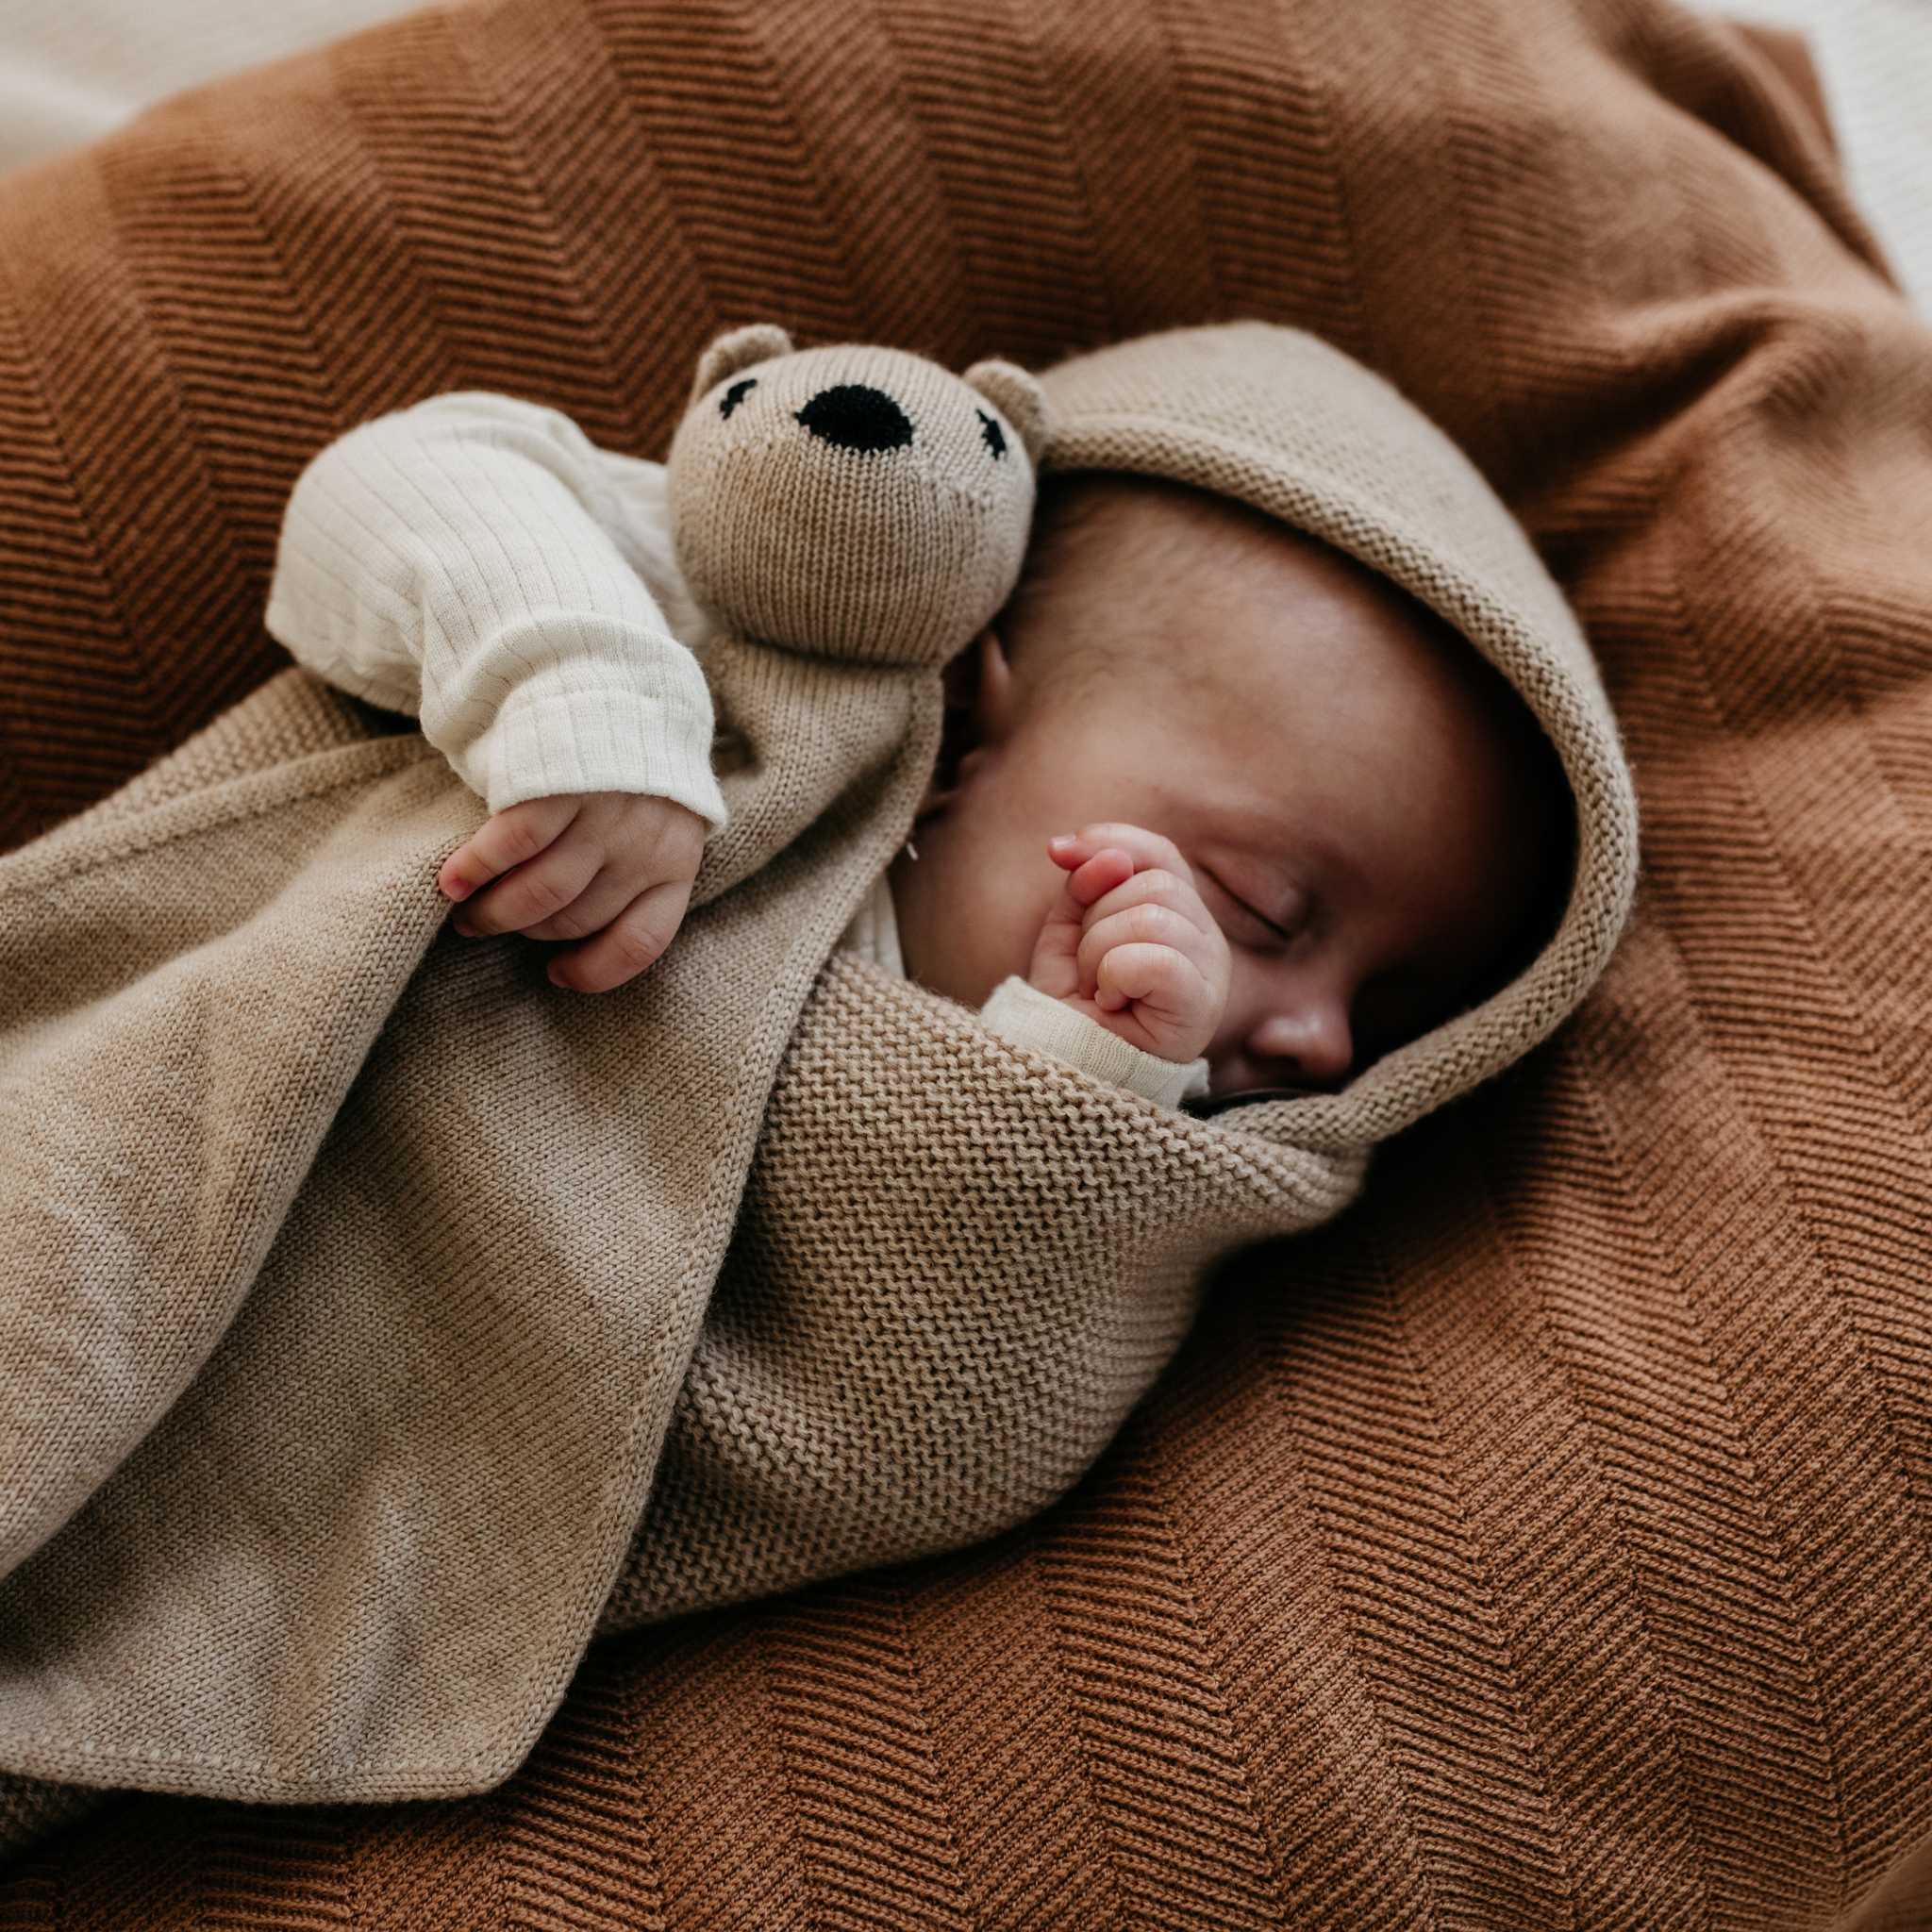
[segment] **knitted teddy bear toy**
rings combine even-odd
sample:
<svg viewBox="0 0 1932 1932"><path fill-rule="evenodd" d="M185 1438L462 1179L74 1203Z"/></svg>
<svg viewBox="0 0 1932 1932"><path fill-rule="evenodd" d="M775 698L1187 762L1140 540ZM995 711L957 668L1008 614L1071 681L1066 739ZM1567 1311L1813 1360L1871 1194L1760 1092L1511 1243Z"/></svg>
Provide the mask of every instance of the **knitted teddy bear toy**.
<svg viewBox="0 0 1932 1932"><path fill-rule="evenodd" d="M974 363L958 377L928 359L892 347L846 344L797 352L784 328L758 323L723 334L703 352L667 463L677 558L692 595L722 628L771 644L864 663L925 664L953 658L1007 601L1024 558L1048 418L1042 391L1029 372L996 358Z"/></svg>
<svg viewBox="0 0 1932 1932"><path fill-rule="evenodd" d="M1042 391L1027 371L992 358L958 375L908 351L853 342L797 352L784 328L760 323L724 332L704 350L665 464L597 449L568 415L519 397L467 389L440 394L355 426L311 458L289 496L264 621L267 630L318 677L381 708L409 715L493 816L526 799L605 791L658 794L706 819L712 865L728 814L717 773L750 752L727 717L730 643L709 651L714 636L812 657L826 664L922 667L953 658L1006 601L1024 558L1047 421ZM468 851L453 855L453 893L475 882Z"/></svg>

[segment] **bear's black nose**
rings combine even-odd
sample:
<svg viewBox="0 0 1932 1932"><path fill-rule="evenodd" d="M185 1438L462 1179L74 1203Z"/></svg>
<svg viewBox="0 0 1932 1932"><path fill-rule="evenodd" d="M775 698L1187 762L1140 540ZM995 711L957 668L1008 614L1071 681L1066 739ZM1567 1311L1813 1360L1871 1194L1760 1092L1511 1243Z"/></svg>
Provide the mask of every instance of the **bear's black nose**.
<svg viewBox="0 0 1932 1932"><path fill-rule="evenodd" d="M912 423L892 398L882 391L864 384L841 384L824 390L796 413L796 418L809 432L837 446L864 451L887 449L908 444L913 440Z"/></svg>

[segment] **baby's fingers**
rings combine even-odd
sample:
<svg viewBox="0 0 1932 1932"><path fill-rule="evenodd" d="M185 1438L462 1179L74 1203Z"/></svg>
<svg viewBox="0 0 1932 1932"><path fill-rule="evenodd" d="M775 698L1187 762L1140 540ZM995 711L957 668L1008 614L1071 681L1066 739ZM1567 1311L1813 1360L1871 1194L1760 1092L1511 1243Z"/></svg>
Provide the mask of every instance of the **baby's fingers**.
<svg viewBox="0 0 1932 1932"><path fill-rule="evenodd" d="M1141 1024L1151 1031L1192 1024L1209 995L1209 987L1198 964L1172 946L1153 942L1136 942L1113 946L1100 960L1094 1000L1102 1011L1116 1012L1135 1003Z"/></svg>
<svg viewBox="0 0 1932 1932"><path fill-rule="evenodd" d="M571 951L552 958L547 971L552 983L570 990L591 992L610 991L636 976L661 957L676 934L688 906L693 880L667 880L638 896L611 924Z"/></svg>
<svg viewBox="0 0 1932 1932"><path fill-rule="evenodd" d="M1126 905L1120 910L1096 919L1090 908L1087 925L1075 948L1075 968L1079 989L1085 992L1101 985L1100 967L1112 951L1137 949L1151 945L1172 951L1191 960L1206 979L1210 973L1217 948L1225 942L1203 930L1183 910L1158 902L1147 901ZM1097 991L1088 994L1097 999Z"/></svg>
<svg viewBox="0 0 1932 1932"><path fill-rule="evenodd" d="M559 794L522 801L494 815L444 862L438 875L438 889L452 900L460 901L485 884L546 849L580 811L583 800L575 794Z"/></svg>
<svg viewBox="0 0 1932 1932"><path fill-rule="evenodd" d="M1072 860L1058 854L1053 854L1055 862L1071 868L1065 880L1065 890L1048 915L1047 927L1056 940L1056 951L1063 950L1070 954L1078 943L1090 909L1098 899L1134 875L1133 857L1118 847L1107 847L1081 860Z"/></svg>

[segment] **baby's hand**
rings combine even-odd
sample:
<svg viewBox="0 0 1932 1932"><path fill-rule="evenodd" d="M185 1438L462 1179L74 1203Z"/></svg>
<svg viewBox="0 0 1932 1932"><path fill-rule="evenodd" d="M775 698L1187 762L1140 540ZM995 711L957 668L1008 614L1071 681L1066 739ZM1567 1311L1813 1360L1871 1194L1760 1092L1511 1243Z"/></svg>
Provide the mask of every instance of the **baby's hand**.
<svg viewBox="0 0 1932 1932"><path fill-rule="evenodd" d="M528 799L496 813L443 863L438 888L454 900L464 900L485 881L505 874L451 921L467 937L519 931L538 940L593 939L549 962L551 982L583 991L610 991L636 976L664 953L681 924L702 857L708 821L673 799L637 792L607 791Z"/></svg>
<svg viewBox="0 0 1932 1932"><path fill-rule="evenodd" d="M1029 984L1086 1013L1130 1044L1180 1064L1204 1055L1224 1014L1232 959L1226 940L1196 891L1190 867L1171 841L1132 824L1106 823L1086 826L1064 845L1048 847L1048 858L1069 871L1061 898L1042 927L1029 968Z"/></svg>

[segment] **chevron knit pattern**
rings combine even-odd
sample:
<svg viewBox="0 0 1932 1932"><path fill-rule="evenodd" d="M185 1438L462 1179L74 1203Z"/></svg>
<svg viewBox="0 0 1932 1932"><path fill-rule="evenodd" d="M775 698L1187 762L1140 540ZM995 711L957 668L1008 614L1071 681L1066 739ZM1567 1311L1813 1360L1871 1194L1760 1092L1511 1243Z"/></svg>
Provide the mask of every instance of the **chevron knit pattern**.
<svg viewBox="0 0 1932 1932"><path fill-rule="evenodd" d="M600 443L662 456L698 344L724 323L782 314L802 339L904 341L955 368L986 352L1028 362L1153 328L1244 314L1308 327L1388 374L1466 447L1528 526L1595 641L1636 774L1646 839L1638 913L1607 976L1546 1051L1384 1149L1368 1208L1223 1270L1188 1343L1089 1478L1040 1518L985 1545L601 1641L522 1772L478 1799L295 1811L143 1794L78 1816L0 1878L0 1927L613 1927L1857 1928L1927 1924L1932 1822L1932 337L1900 301L1801 93L1742 33L1658 0L1042 0L962 8L919 0L488 0L420 14L185 96L89 151L0 179L0 842L11 847L100 798L284 665L259 624L282 504L307 453L395 402L458 386L533 395L567 411Z"/></svg>

